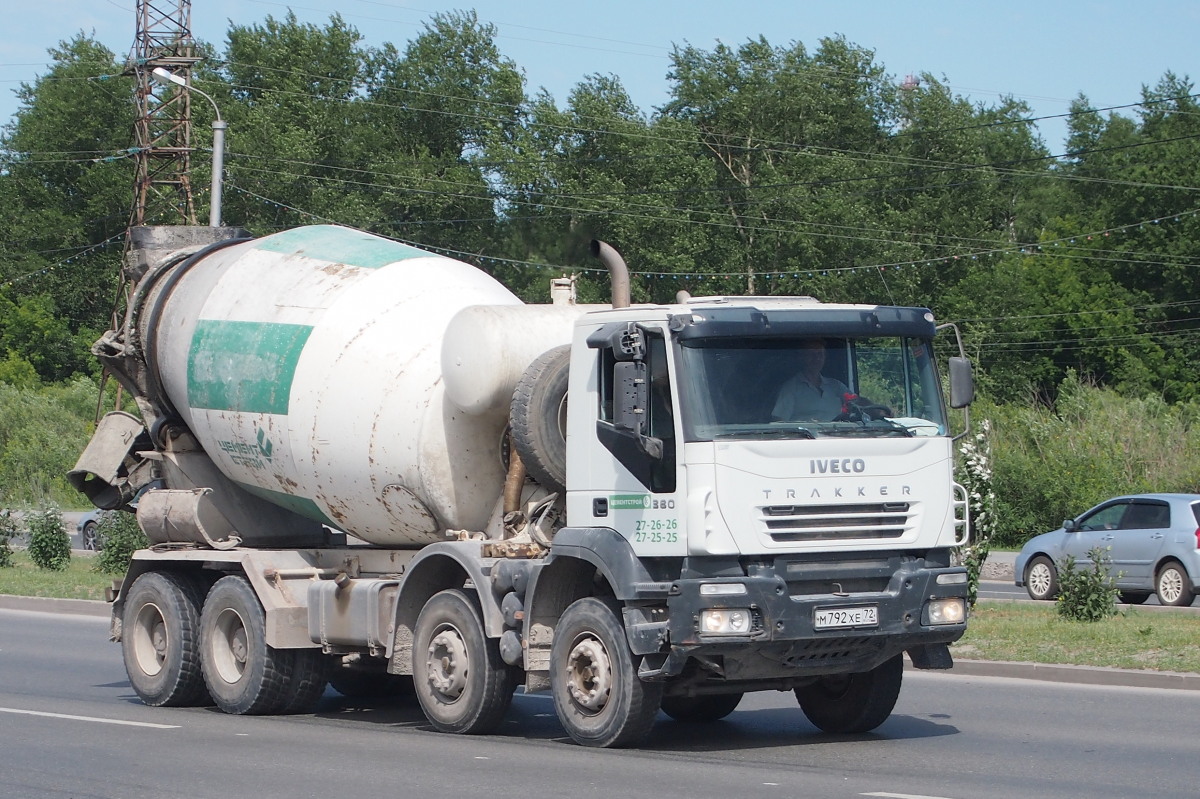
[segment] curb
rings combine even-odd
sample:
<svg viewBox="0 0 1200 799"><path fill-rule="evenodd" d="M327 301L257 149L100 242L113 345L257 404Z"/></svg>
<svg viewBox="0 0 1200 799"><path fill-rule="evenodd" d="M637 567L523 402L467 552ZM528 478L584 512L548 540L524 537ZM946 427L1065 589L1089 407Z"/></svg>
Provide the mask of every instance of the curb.
<svg viewBox="0 0 1200 799"><path fill-rule="evenodd" d="M1088 666L1044 664L1022 662L969 660L956 658L950 673L962 676L1002 677L1081 685L1200 690L1200 673L1188 673L1123 669Z"/></svg>
<svg viewBox="0 0 1200 799"><path fill-rule="evenodd" d="M101 617L107 618L111 616L111 605L105 601L20 596L0 594L0 609L5 609Z"/></svg>
<svg viewBox="0 0 1200 799"><path fill-rule="evenodd" d="M967 677L997 677L1032 680L1080 685L1200 690L1200 673L1165 672L1069 665L1040 664L1024 662L974 660L955 658L953 668L943 673ZM108 618L111 614L111 605L103 601L30 597L0 594L0 609L55 613ZM906 669L912 665L905 659Z"/></svg>

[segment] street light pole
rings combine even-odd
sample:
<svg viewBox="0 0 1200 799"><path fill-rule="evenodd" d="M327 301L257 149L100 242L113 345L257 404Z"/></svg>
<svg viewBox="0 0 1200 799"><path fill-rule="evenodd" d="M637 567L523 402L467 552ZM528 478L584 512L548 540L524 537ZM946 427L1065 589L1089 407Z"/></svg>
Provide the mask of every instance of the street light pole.
<svg viewBox="0 0 1200 799"><path fill-rule="evenodd" d="M224 155L224 142L227 123L223 121L216 103L211 96L199 89L190 85L182 78L161 67L156 67L151 74L155 81L163 85L176 85L200 95L209 101L214 110L215 118L212 124L213 134L213 151L210 214L210 227L216 228L221 226Z"/></svg>

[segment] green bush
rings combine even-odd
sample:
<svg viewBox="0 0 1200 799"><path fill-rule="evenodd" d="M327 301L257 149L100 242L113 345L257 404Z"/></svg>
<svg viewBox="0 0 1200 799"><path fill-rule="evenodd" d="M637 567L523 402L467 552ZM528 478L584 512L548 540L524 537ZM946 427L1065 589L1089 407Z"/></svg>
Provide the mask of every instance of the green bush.
<svg viewBox="0 0 1200 799"><path fill-rule="evenodd" d="M1106 549L1094 548L1087 553L1092 567L1078 568L1073 557L1068 555L1058 563L1059 594L1056 600L1056 607L1059 615L1072 621L1095 622L1117 615L1116 602L1119 594L1110 571L1111 562Z"/></svg>
<svg viewBox="0 0 1200 799"><path fill-rule="evenodd" d="M29 531L28 553L31 559L38 568L58 571L65 570L69 565L71 557L71 539L65 529L61 512L54 506L28 513L26 524Z"/></svg>
<svg viewBox="0 0 1200 799"><path fill-rule="evenodd" d="M22 386L0 383L0 494L11 504L36 506L49 503L68 508L83 505L85 499L66 481L66 474L74 465L91 436L99 393L95 380L79 378L62 384Z"/></svg>
<svg viewBox="0 0 1200 799"><path fill-rule="evenodd" d="M13 553L11 541L19 532L19 526L11 511L7 509L0 509L0 568L13 566Z"/></svg>
<svg viewBox="0 0 1200 799"><path fill-rule="evenodd" d="M93 568L97 572L112 574L121 574L127 571L133 553L148 546L149 542L137 523L135 515L128 512L114 511L101 514L97 524L97 540L98 552Z"/></svg>

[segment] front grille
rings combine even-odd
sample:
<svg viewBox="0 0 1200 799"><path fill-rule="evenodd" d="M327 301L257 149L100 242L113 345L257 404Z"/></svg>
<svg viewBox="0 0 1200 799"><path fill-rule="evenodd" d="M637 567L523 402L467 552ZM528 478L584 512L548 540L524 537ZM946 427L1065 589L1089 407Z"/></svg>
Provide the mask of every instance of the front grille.
<svg viewBox="0 0 1200 799"><path fill-rule="evenodd" d="M910 522L910 503L865 503L838 505L778 505L762 507L761 523L774 542L828 541L846 539L891 539L903 536Z"/></svg>

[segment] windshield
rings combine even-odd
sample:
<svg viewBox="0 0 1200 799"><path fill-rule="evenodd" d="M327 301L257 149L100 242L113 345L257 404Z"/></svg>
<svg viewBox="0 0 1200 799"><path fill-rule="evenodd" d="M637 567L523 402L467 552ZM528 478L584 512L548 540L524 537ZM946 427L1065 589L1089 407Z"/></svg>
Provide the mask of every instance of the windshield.
<svg viewBox="0 0 1200 799"><path fill-rule="evenodd" d="M704 338L681 341L680 392L685 439L691 441L739 438L784 438L926 436L945 435L947 428L939 384L928 339L896 336L854 339L844 338Z"/></svg>

